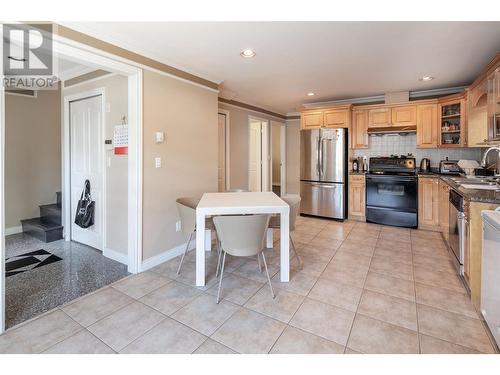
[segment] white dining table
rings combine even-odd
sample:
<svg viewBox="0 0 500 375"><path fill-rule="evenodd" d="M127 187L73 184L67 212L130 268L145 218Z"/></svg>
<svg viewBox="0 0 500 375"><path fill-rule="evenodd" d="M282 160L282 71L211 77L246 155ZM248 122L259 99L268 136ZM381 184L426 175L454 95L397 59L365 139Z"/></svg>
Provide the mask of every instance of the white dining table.
<svg viewBox="0 0 500 375"><path fill-rule="evenodd" d="M205 220L207 216L249 214L280 214L280 272L281 282L289 282L289 266L290 262L289 249L289 205L272 192L225 192L221 193L204 193L196 209L196 286L205 286ZM267 237L267 246L272 248L272 230L269 230Z"/></svg>

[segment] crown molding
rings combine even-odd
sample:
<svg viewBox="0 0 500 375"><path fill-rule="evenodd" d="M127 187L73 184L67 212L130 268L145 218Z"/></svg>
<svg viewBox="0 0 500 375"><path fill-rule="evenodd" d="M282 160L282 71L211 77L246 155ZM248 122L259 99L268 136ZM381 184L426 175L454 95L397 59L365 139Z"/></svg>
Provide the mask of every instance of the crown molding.
<svg viewBox="0 0 500 375"><path fill-rule="evenodd" d="M381 103L385 103L385 95L377 95L375 96L371 96L356 98L345 99L326 101L307 103L302 104L304 108L312 108L336 105L345 104L369 104L381 102ZM463 92L468 86L459 86L455 87L445 88L426 90L410 91L408 98L413 99L429 97L436 97L448 95L456 93Z"/></svg>

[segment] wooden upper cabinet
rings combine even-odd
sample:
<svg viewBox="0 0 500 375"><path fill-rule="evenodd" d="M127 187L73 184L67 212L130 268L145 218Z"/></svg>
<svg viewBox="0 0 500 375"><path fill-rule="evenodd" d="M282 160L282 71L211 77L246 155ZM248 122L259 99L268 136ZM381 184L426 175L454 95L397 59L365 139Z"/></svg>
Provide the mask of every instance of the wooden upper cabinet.
<svg viewBox="0 0 500 375"><path fill-rule="evenodd" d="M429 230L438 231L441 229L439 221L439 178L419 178L418 189L418 193L419 197L418 201L419 209L418 213L419 219L419 228Z"/></svg>
<svg viewBox="0 0 500 375"><path fill-rule="evenodd" d="M349 128L350 123L349 119L350 113L349 109L338 109L336 110L328 110L324 112L324 119L323 126L330 128Z"/></svg>
<svg viewBox="0 0 500 375"><path fill-rule="evenodd" d="M368 112L365 110L354 110L352 113L352 118L351 141L351 147L355 149L368 148L368 135L367 131L368 127Z"/></svg>
<svg viewBox="0 0 500 375"><path fill-rule="evenodd" d="M301 117L301 129L308 129L319 128L323 126L324 116L324 112L322 111L309 111L305 112L302 112Z"/></svg>
<svg viewBox="0 0 500 375"><path fill-rule="evenodd" d="M417 109L415 105L411 105L407 106L391 107L391 126L415 126L417 121Z"/></svg>
<svg viewBox="0 0 500 375"><path fill-rule="evenodd" d="M426 104L424 105L418 105L416 109L417 109L416 122L417 127L416 134L416 144L418 148L436 148L438 144L438 108L437 104Z"/></svg>
<svg viewBox="0 0 500 375"><path fill-rule="evenodd" d="M467 144L466 139L466 102L462 94L459 96L455 95L447 101L448 97L440 99L438 110L439 121L438 128L439 147L463 147Z"/></svg>
<svg viewBox="0 0 500 375"><path fill-rule="evenodd" d="M488 137L488 115L487 111L488 103L487 97L488 91L488 81L485 79L467 92L467 147L484 147Z"/></svg>
<svg viewBox="0 0 500 375"><path fill-rule="evenodd" d="M374 108L368 110L368 127L387 127L391 125L391 108Z"/></svg>

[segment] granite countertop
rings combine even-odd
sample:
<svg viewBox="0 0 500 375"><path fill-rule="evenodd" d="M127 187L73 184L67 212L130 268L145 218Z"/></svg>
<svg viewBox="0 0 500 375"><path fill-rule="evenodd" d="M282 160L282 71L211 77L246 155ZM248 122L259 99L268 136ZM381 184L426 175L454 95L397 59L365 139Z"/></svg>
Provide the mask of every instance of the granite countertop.
<svg viewBox="0 0 500 375"><path fill-rule="evenodd" d="M467 189L462 187L451 179L451 177L441 176L440 175L440 179L445 182L453 189L456 191L466 199L472 202L500 204L500 191L488 190L471 189Z"/></svg>
<svg viewBox="0 0 500 375"><path fill-rule="evenodd" d="M491 203L500 205L500 191L489 190L467 189L464 188L452 180L453 177L457 177L459 176L438 173L437 170L432 170L432 168L430 172L417 172L418 178L439 178L460 194L466 199L472 202ZM366 175L366 172L355 172L351 170L348 175Z"/></svg>
<svg viewBox="0 0 500 375"><path fill-rule="evenodd" d="M357 172L350 170L349 173L349 175L366 175L366 172L359 171Z"/></svg>

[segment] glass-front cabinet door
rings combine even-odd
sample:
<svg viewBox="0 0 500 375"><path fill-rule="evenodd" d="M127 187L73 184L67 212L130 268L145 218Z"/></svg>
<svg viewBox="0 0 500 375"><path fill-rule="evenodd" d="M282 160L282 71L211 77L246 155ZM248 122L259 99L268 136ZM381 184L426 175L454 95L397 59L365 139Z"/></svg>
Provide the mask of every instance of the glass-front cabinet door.
<svg viewBox="0 0 500 375"><path fill-rule="evenodd" d="M464 114L465 108L465 102L462 98L458 100L440 103L439 109L440 111L439 147L463 147L465 144L465 118Z"/></svg>

